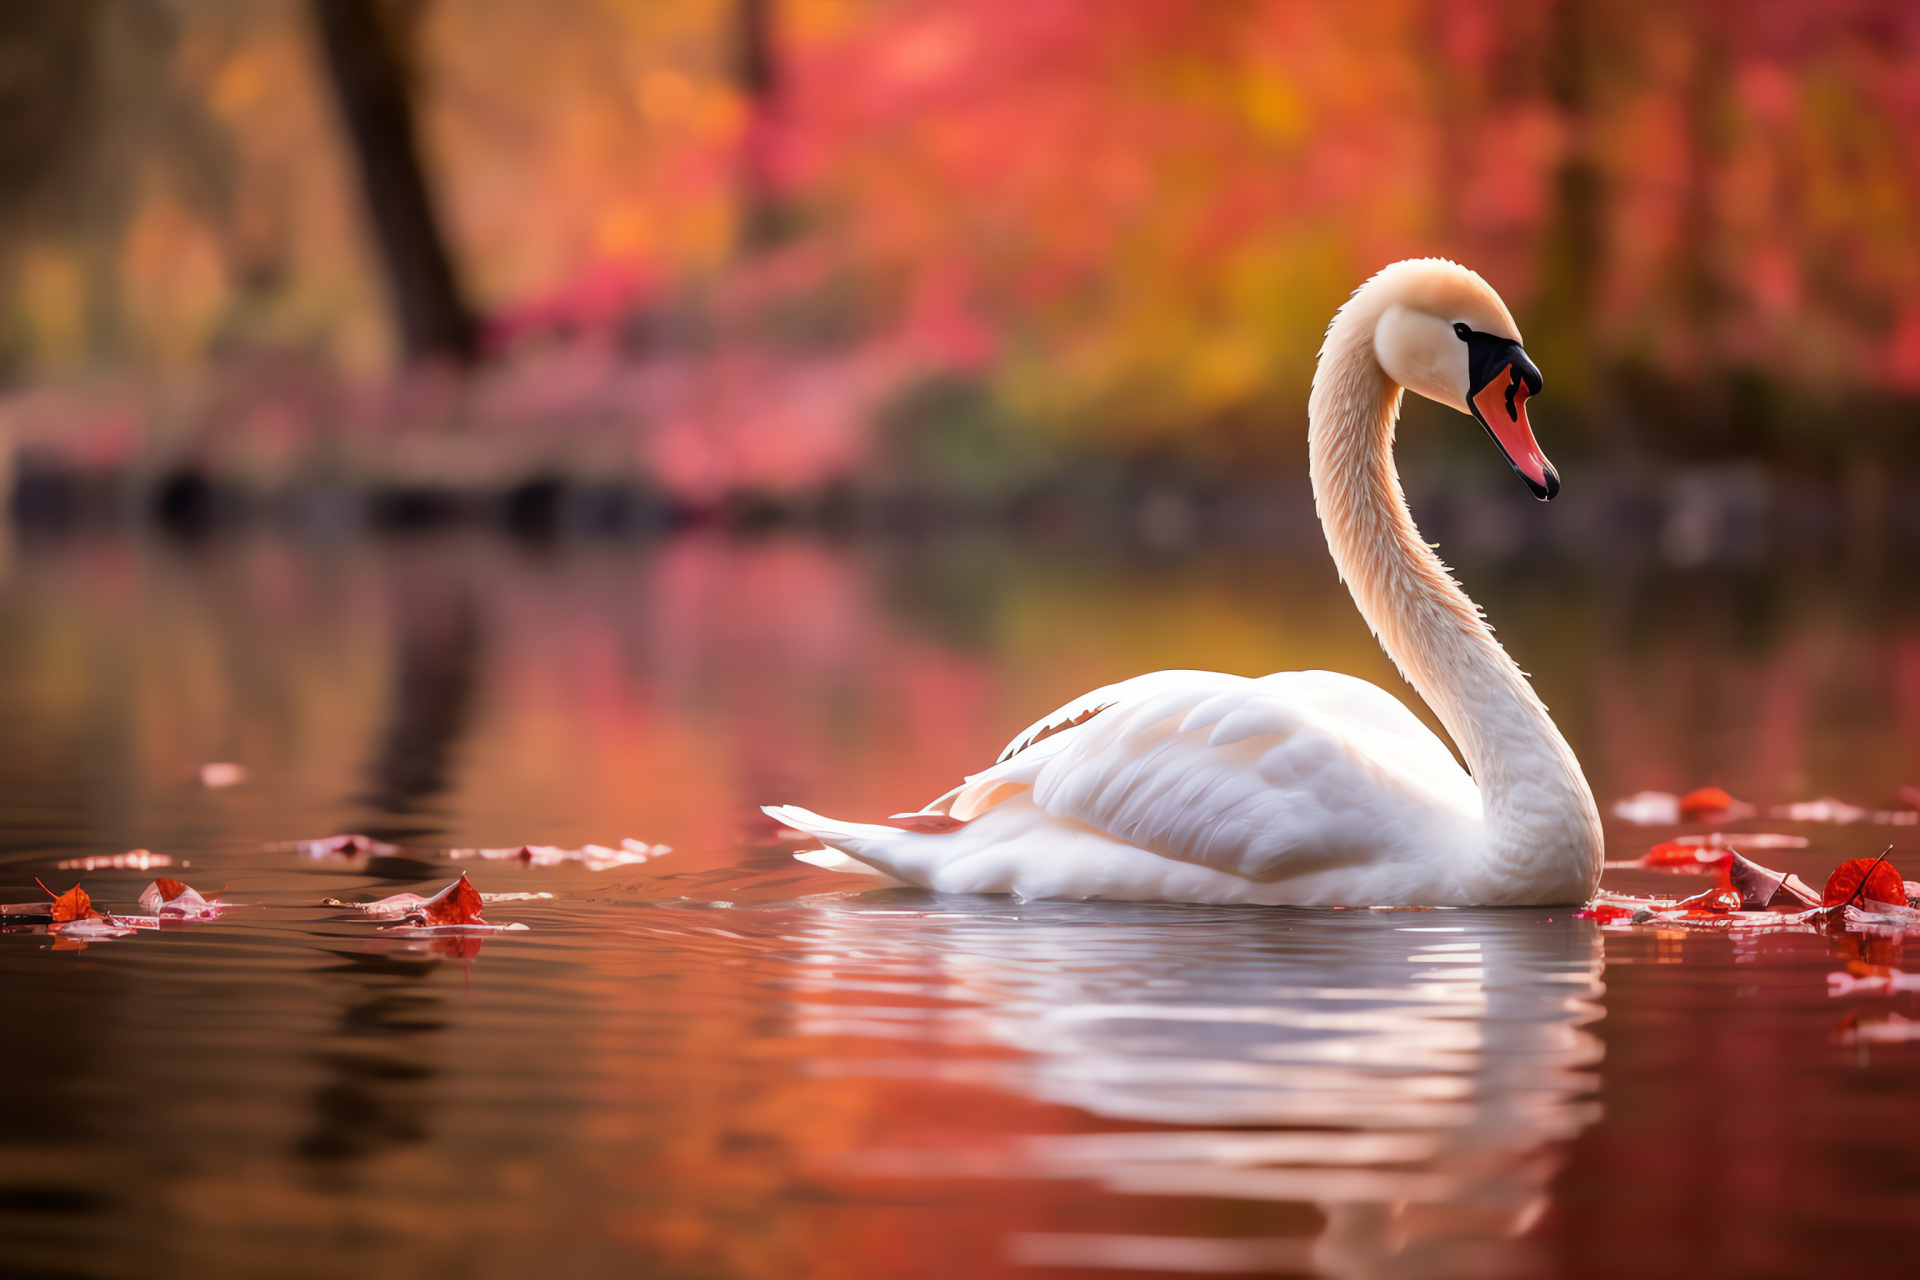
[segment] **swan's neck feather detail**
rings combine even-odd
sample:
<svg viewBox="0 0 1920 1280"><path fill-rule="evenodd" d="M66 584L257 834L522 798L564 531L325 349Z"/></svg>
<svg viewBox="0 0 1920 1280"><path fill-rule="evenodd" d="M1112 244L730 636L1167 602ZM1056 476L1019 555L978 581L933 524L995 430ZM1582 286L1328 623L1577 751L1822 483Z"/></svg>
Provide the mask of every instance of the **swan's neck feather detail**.
<svg viewBox="0 0 1920 1280"><path fill-rule="evenodd" d="M1427 701L1458 744L1481 792L1486 829L1483 865L1475 870L1476 899L1487 903L1584 901L1596 886L1603 854L1597 808L1576 759L1524 675L1494 637L1484 618L1414 526L1393 461L1393 442L1403 392L1385 375L1373 350L1374 327L1395 298L1385 273L1358 291L1334 318L1320 356L1309 407L1311 480L1333 560L1371 629L1408 681Z"/></svg>

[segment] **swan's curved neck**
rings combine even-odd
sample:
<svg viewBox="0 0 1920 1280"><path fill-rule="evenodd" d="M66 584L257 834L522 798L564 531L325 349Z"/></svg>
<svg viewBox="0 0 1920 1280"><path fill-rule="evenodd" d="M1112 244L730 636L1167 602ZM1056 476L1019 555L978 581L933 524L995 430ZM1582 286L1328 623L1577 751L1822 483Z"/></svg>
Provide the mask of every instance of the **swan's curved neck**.
<svg viewBox="0 0 1920 1280"><path fill-rule="evenodd" d="M1493 636L1482 615L1414 527L1391 452L1403 391L1386 376L1374 355L1372 337L1378 311L1365 307L1363 294L1341 311L1323 348L1310 403L1311 476L1316 503L1333 559L1367 623L1405 677L1429 704L1458 744L1481 792L1486 826L1485 865L1473 870L1477 901L1498 902L1513 889L1512 900L1583 901L1598 881L1602 846L1597 810L1577 760L1524 675ZM1540 897L1543 880L1550 883L1564 897Z"/></svg>

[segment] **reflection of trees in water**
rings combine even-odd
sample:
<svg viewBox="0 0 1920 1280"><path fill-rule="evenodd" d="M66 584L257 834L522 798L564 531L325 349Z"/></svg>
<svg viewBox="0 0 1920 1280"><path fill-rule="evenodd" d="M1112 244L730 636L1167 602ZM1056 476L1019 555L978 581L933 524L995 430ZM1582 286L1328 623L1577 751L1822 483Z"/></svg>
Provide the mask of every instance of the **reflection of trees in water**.
<svg viewBox="0 0 1920 1280"><path fill-rule="evenodd" d="M401 573L396 594L396 659L388 720L378 752L367 769L373 787L365 800L385 812L400 814L414 812L419 803L448 789L452 755L466 732L478 684L480 621L471 595L463 589L440 584L421 573Z"/></svg>
<svg viewBox="0 0 1920 1280"><path fill-rule="evenodd" d="M655 561L645 593L644 663L663 706L695 712L724 727L743 808L768 795L820 794L823 783L870 784L874 805L897 809L903 795L937 794L943 780L998 746L1005 735L986 700L988 676L977 661L907 636L880 611L857 560L799 540L759 543L692 537L675 540ZM971 755L953 750L952 743L970 739L979 744ZM863 731L874 722L888 726L884 736Z"/></svg>
<svg viewBox="0 0 1920 1280"><path fill-rule="evenodd" d="M430 1083L441 1073L421 1059L424 1041L448 1026L440 1014L441 999L425 984L438 963L363 953L337 953L340 962L321 971L323 981L345 991L346 1000L337 1021L331 1047L315 1055L326 1076L312 1094L312 1123L295 1148L300 1159L335 1168L374 1156L387 1149L424 1142L431 1134L425 1118L431 1101Z"/></svg>
<svg viewBox="0 0 1920 1280"><path fill-rule="evenodd" d="M1528 1270L1536 1260L1523 1236L1544 1210L1561 1145L1597 1118L1590 1068L1602 1050L1583 1026L1597 1017L1601 948L1590 925L1528 913L1275 913L1055 904L989 905L939 920L830 907L818 945L830 958L803 990L938 993L940 1007L804 1003L798 1029L804 1034L993 1045L1022 1051L1016 1059L848 1064L850 1070L952 1075L1153 1130L1030 1137L994 1152L873 1151L856 1162L871 1173L1090 1179L1121 1195L1197 1197L1313 1206L1323 1224L1316 1237L1279 1235L1266 1243L1291 1268L1352 1277L1484 1276ZM1047 1256L1069 1261L1078 1239L1091 1263L1115 1238L1046 1237Z"/></svg>

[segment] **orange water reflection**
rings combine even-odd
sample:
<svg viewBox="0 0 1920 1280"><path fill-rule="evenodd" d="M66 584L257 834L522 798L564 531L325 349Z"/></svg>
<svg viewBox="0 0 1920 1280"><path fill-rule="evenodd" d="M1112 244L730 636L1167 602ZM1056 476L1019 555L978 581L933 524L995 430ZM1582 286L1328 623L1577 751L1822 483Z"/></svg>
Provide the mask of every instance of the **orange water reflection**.
<svg viewBox="0 0 1920 1280"><path fill-rule="evenodd" d="M1822 1191L1891 1167L1916 1127L1896 1092L1916 1046L1833 1044L1841 1014L1914 1016L1913 995L1831 997L1821 939L1607 938L1560 912L1296 913L877 895L798 863L753 806L776 799L864 817L932 797L1043 709L1092 685L1155 666L1334 667L1401 688L1316 553L1139 558L985 540L910 547L688 537L650 546L516 547L479 539L340 545L76 543L15 548L0 596L0 901L61 857L147 846L241 904L219 922L54 954L26 935L0 938L0 1019L41 1032L11 1053L0 1109L0 1188L21 1204L84 1204L90 1250L76 1263L67 1220L0 1222L10 1258L85 1274L512 1275L535 1268L720 1277L1283 1272L1392 1277L1631 1272L1613 1246L1638 1231L1703 1275L1693 1203L1784 1257L1853 1211ZM1603 796L1707 780L1765 804L1826 793L1873 805L1920 776L1919 627L1870 584L1809 570L1731 581L1582 565L1498 572L1468 564L1467 579L1562 720ZM393 893L447 845L614 843L627 836L676 846L667 857L612 871L463 862L483 892L555 892L488 908L530 931L444 948L383 943L320 899ZM405 847L385 869L263 852L266 842L369 829ZM1816 845L1780 862L1811 876L1886 830L1801 826ZM130 905L147 873L102 869L86 884L107 907ZM196 780L206 760L242 763L248 781L215 792ZM1871 1235L1851 1231L1833 1256L1871 1257ZM1707 1191L1737 1161L1740 1199ZM1616 827L1616 857L1654 837ZM1907 1204L1882 1177L1876 1213Z"/></svg>

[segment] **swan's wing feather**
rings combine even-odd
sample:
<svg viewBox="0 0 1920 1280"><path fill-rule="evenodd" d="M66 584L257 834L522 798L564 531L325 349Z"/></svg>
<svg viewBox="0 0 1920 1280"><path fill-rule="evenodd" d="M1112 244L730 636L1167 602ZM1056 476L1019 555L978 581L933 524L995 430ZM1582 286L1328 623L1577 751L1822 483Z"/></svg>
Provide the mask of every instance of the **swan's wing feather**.
<svg viewBox="0 0 1920 1280"><path fill-rule="evenodd" d="M1327 672L1300 672L1254 680L1201 673L1169 673L1079 725L1029 748L1042 756L1025 765L1017 755L998 768L1030 775L1036 805L1055 818L1072 819L1154 853L1264 881L1369 861L1409 856L1442 837L1435 820L1478 818L1479 794L1444 744L1392 695L1359 680Z"/></svg>
<svg viewBox="0 0 1920 1280"><path fill-rule="evenodd" d="M1137 707L1142 701L1170 692L1186 698L1201 690L1233 688L1252 684L1248 678L1203 671L1172 670L1155 672L1093 690L1046 715L1018 734L990 767L968 776L958 785L926 805L921 813L946 813L963 792L978 791L1000 782L1031 786L1046 763L1079 739L1111 709Z"/></svg>
<svg viewBox="0 0 1920 1280"><path fill-rule="evenodd" d="M1218 673L1184 670L1169 670L1150 673L1096 689L1056 709L1017 734L995 761L1003 765L1015 756L1038 746L1068 729L1075 728L1115 705L1125 704L1161 691L1206 681L1245 681L1244 677L1225 676Z"/></svg>
<svg viewBox="0 0 1920 1280"><path fill-rule="evenodd" d="M1359 730L1371 730L1367 735L1374 750L1383 751L1403 767L1424 778L1445 781L1459 790L1458 798L1478 812L1478 792L1448 746L1400 700L1378 686L1351 676L1320 670L1279 672L1254 681L1260 690L1333 717Z"/></svg>

